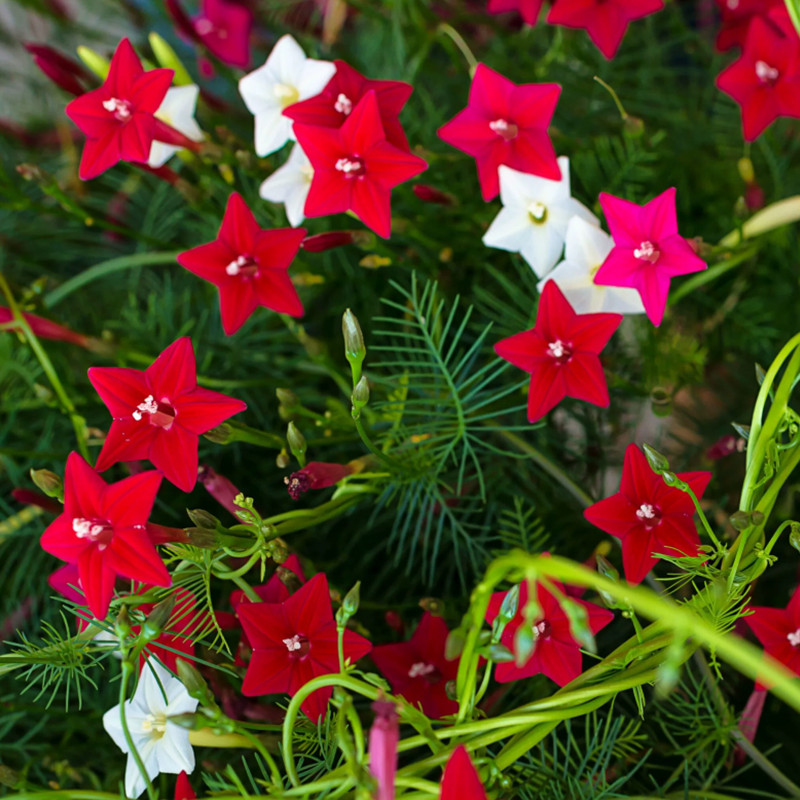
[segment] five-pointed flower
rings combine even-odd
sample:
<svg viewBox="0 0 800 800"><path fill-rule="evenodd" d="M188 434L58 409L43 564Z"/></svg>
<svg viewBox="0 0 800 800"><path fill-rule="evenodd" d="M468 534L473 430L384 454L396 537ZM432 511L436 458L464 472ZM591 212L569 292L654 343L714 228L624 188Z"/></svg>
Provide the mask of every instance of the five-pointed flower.
<svg viewBox="0 0 800 800"><path fill-rule="evenodd" d="M314 172L308 159L299 144L295 144L286 162L271 175L263 181L259 190L259 195L264 199L272 202L283 203L289 223L294 227L299 226L305 218L304 211L306 201L313 177Z"/></svg>
<svg viewBox="0 0 800 800"><path fill-rule="evenodd" d="M101 86L72 100L65 109L66 114L87 136L79 171L80 178L86 180L95 177L121 160L143 163L148 161L152 144L155 139L168 143L182 144L185 138L154 116L168 91L174 72L169 69L156 69L145 72L138 57L128 39L124 38L118 46L112 58L107 78Z"/></svg>
<svg viewBox="0 0 800 800"><path fill-rule="evenodd" d="M171 87L167 92L163 101L156 112L156 117L169 125L193 141L202 141L203 133L196 121L194 116L200 88L194 84L181 86ZM176 153L182 148L157 141L152 142L148 162L148 166L155 168L162 166Z"/></svg>
<svg viewBox="0 0 800 800"><path fill-rule="evenodd" d="M282 114L285 108L321 92L337 70L333 63L306 58L302 49L293 37L287 34L278 40L264 65L242 78L239 83L239 90L247 107L255 117L255 151L261 157L280 149L289 139L294 139L292 120Z"/></svg>
<svg viewBox="0 0 800 800"><path fill-rule="evenodd" d="M407 642L376 646L370 656L381 672L388 680L394 693L403 697L414 706L421 706L424 713L431 718L439 719L457 712L459 703L447 697L446 686L448 681L455 680L458 670L458 660L446 660L445 655L445 645L449 631L443 619L425 612L411 639Z"/></svg>
<svg viewBox="0 0 800 800"><path fill-rule="evenodd" d="M782 32L760 16L751 20L742 55L716 78L716 84L719 89L732 97L741 107L744 139L753 142L778 116L800 117L800 42L794 30Z"/></svg>
<svg viewBox="0 0 800 800"><path fill-rule="evenodd" d="M725 51L736 46L743 47L751 21L758 16L765 16L771 7L782 5L782 0L715 0L721 14L721 21L715 44L718 51Z"/></svg>
<svg viewBox="0 0 800 800"><path fill-rule="evenodd" d="M192 21L195 32L202 43L219 60L234 67L247 68L250 63L250 36L253 20L252 11L244 4L227 0L203 0L200 12Z"/></svg>
<svg viewBox="0 0 800 800"><path fill-rule="evenodd" d="M145 527L161 481L161 475L154 471L143 472L113 484L106 484L78 453L72 452L67 459L64 481L64 510L42 534L41 545L45 551L69 563L77 563L80 583L90 610L97 619L105 619L113 592L116 575L159 586L168 586L171 582L170 576L149 537Z"/></svg>
<svg viewBox="0 0 800 800"><path fill-rule="evenodd" d="M612 59L616 53L631 21L650 15L662 9L664 5L663 0L556 0L547 17L547 23L585 30L606 59Z"/></svg>
<svg viewBox="0 0 800 800"><path fill-rule="evenodd" d="M532 26L536 25L544 0L489 0L488 8L488 12L492 14L499 14L512 11L517 11L521 15L524 22L528 25Z"/></svg>
<svg viewBox="0 0 800 800"><path fill-rule="evenodd" d="M392 188L425 170L428 166L424 160L390 143L385 137L375 92L368 91L338 129L295 123L294 129L297 139L313 166L314 174L305 207L306 217L317 217L351 210L362 222L384 238L388 238L391 231L390 193Z"/></svg>
<svg viewBox="0 0 800 800"><path fill-rule="evenodd" d="M494 348L498 356L531 374L528 402L528 420L533 422L541 418L566 396L582 400L604 407L609 405L607 385L598 356L622 320L620 314L576 314L554 281L548 281L540 298L535 328L499 341Z"/></svg>
<svg viewBox="0 0 800 800"><path fill-rule="evenodd" d="M194 752L189 740L189 730L174 723L170 717L195 711L199 701L190 697L184 685L154 659L148 659L142 670L134 696L125 703L126 720L133 744L138 752L150 780L162 773L178 774L183 771L191 773L195 766ZM131 753L121 722L120 706L116 705L103 715L103 727L121 750L128 755L125 776L125 795L131 798L138 798L146 788L146 784Z"/></svg>
<svg viewBox="0 0 800 800"><path fill-rule="evenodd" d="M752 614L745 616L744 620L764 647L765 652L800 676L800 585L795 590L785 609L766 607L751 607Z"/></svg>
<svg viewBox="0 0 800 800"><path fill-rule="evenodd" d="M594 282L599 285L635 288L641 296L647 316L654 325L659 326L663 318L672 277L692 273L706 269L707 265L678 233L675 199L676 188L670 188L642 206L605 193L600 194L599 199L607 220L615 245L595 276Z"/></svg>
<svg viewBox="0 0 800 800"><path fill-rule="evenodd" d="M554 149L547 132L561 89L558 84L516 84L483 64L478 64L472 80L467 107L437 131L441 139L475 158L483 199L488 202L499 193L498 167L503 164L517 170L558 181L561 176Z"/></svg>
<svg viewBox="0 0 800 800"><path fill-rule="evenodd" d="M177 258L179 264L219 288L221 317L224 331L229 337L237 331L259 305L297 317L303 314L302 304L288 274L288 268L295 257L306 233L305 229L284 228L265 230L259 227L254 216L240 195L234 192L229 197L221 226L216 240L181 253Z"/></svg>
<svg viewBox="0 0 800 800"><path fill-rule="evenodd" d="M557 262L562 251L569 220L577 216L594 225L599 224L595 216L582 204L570 196L569 159L561 156L558 161L562 178L556 181L524 173L505 166L499 166L500 195L503 207L483 237L483 241L487 246L520 253L540 278L546 275Z"/></svg>
<svg viewBox="0 0 800 800"><path fill-rule="evenodd" d="M116 367L92 367L88 372L90 381L111 413L113 421L96 466L101 473L116 462L148 459L171 482L184 491L191 491L197 480L199 435L215 427L233 415L246 409L246 404L229 396L197 386L195 358L191 340L186 336L171 343L145 371Z"/></svg>
<svg viewBox="0 0 800 800"><path fill-rule="evenodd" d="M411 85L400 81L368 79L344 61L335 60L336 72L321 93L286 108L283 114L297 123L337 128L341 126L368 91L374 91L386 139L392 144L405 150L409 149L408 142L398 117L414 89Z"/></svg>
<svg viewBox="0 0 800 800"><path fill-rule="evenodd" d="M667 485L661 476L651 469L643 452L632 443L626 450L619 492L592 505L584 511L585 518L595 526L621 540L625 579L632 584L639 584L657 562L654 552L677 556L696 556L700 543L694 520L695 507L689 494ZM701 498L712 476L710 472L677 473L678 478L687 483L697 498Z"/></svg>
<svg viewBox="0 0 800 800"><path fill-rule="evenodd" d="M337 627L333 618L327 577L321 573L316 575L283 603L242 603L237 608L237 614L253 647L253 654L243 682L242 693L249 696L288 692L292 696L313 678L339 671L337 644ZM312 692L301 704L302 710L314 724L324 715L333 690L329 687ZM344 652L346 660L355 661L369 653L372 646L368 640L349 630L344 630Z"/></svg>
<svg viewBox="0 0 800 800"><path fill-rule="evenodd" d="M572 636L569 619L556 597L541 584L537 582L536 599L541 611L532 623L535 644L531 655L522 666L517 666L515 661L498 663L495 668L495 679L502 683L543 674L555 681L560 686L565 686L582 672L582 658L579 644ZM518 613L506 624L499 642L515 653L515 637L518 629L524 622L523 610L528 601L528 583L524 582L519 586ZM581 605L585 609L587 624L592 633L596 633L612 621L613 612L588 601L573 597L569 601ZM499 592L492 595L486 615L487 622L492 623L500 611L506 592ZM553 586L564 595L564 586L553 579Z"/></svg>
<svg viewBox="0 0 800 800"><path fill-rule="evenodd" d="M639 314L644 312L644 307L637 291L631 288L607 287L596 284L594 278L614 245L612 238L598 227L575 215L570 219L566 233L565 258L537 286L541 294L546 282L551 280L556 283L576 312L580 314L601 313Z"/></svg>
<svg viewBox="0 0 800 800"><path fill-rule="evenodd" d="M443 772L440 795L440 800L487 800L487 795L484 787L464 745L459 745L450 757Z"/></svg>

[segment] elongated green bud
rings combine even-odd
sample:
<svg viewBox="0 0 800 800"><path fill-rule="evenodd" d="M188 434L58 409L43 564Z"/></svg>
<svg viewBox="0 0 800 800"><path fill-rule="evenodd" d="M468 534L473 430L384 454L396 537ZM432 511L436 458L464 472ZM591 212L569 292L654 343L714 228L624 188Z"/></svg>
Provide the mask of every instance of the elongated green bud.
<svg viewBox="0 0 800 800"><path fill-rule="evenodd" d="M154 606L153 610L149 613L142 628L142 636L149 642L159 637L166 627L172 614L176 600L176 595L173 593L163 600Z"/></svg>
<svg viewBox="0 0 800 800"><path fill-rule="evenodd" d="M366 349L360 325L356 317L348 308L344 313L342 320L342 327L345 349L345 355L351 367L354 387L361 377L361 369L366 353Z"/></svg>
<svg viewBox="0 0 800 800"><path fill-rule="evenodd" d="M77 49L77 55L86 66L91 71L103 81L107 78L110 67L110 62L91 49L85 46L79 46Z"/></svg>
<svg viewBox="0 0 800 800"><path fill-rule="evenodd" d="M360 414L364 406L368 403L370 394L369 385L365 376L361 376L354 389L351 397L352 403L352 410L353 416L357 418Z"/></svg>
<svg viewBox="0 0 800 800"><path fill-rule="evenodd" d="M206 682L195 666L183 658L176 659L176 670L179 678L191 697L198 700L202 706L213 708L218 708L213 695Z"/></svg>
<svg viewBox="0 0 800 800"><path fill-rule="evenodd" d="M583 648L592 653L596 653L596 645L594 637L589 624L588 614L586 608L582 605L569 598L565 598L561 603L561 607L568 619L570 628L570 632L574 640Z"/></svg>
<svg viewBox="0 0 800 800"><path fill-rule="evenodd" d="M305 455L307 447L306 439L294 423L290 421L287 428L286 440L292 453L299 463L302 469L305 465Z"/></svg>
<svg viewBox="0 0 800 800"><path fill-rule="evenodd" d="M514 637L514 643L515 665L520 668L525 665L533 654L536 645L537 635L530 623L526 621L519 626Z"/></svg>
<svg viewBox="0 0 800 800"><path fill-rule="evenodd" d="M156 59L161 67L174 70L173 85L178 86L193 84L193 80L173 49L161 36L154 32L151 32L148 37L151 48Z"/></svg>
<svg viewBox="0 0 800 800"><path fill-rule="evenodd" d="M33 483L47 496L63 502L63 494L64 490L62 478L50 470L44 469L30 469L30 475Z"/></svg>
<svg viewBox="0 0 800 800"><path fill-rule="evenodd" d="M649 445L645 443L643 446L643 450L649 465L654 472L661 474L669 469L669 463L666 457Z"/></svg>

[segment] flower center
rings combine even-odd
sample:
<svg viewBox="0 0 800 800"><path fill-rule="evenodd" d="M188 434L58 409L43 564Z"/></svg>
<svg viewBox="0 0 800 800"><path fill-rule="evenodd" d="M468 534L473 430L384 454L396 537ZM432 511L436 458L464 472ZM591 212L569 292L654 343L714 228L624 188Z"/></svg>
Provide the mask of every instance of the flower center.
<svg viewBox="0 0 800 800"><path fill-rule="evenodd" d="M413 664L409 670L408 675L411 678L423 678L430 684L439 682L442 678L441 674L435 665L425 662L418 662Z"/></svg>
<svg viewBox="0 0 800 800"><path fill-rule="evenodd" d="M343 173L346 178L352 178L364 176L365 168L363 160L355 156L350 157L343 157L338 159L335 165L335 169Z"/></svg>
<svg viewBox="0 0 800 800"><path fill-rule="evenodd" d="M346 116L350 114L353 108L353 102L343 93L339 93L335 102L334 107L336 111Z"/></svg>
<svg viewBox="0 0 800 800"><path fill-rule="evenodd" d="M796 648L800 646L800 627L796 631L788 633L786 638L792 646Z"/></svg>
<svg viewBox="0 0 800 800"><path fill-rule="evenodd" d="M149 424L169 430L173 423L176 416L176 411L170 404L168 398L162 398L160 402L156 401L153 395L148 395L136 408L132 413L133 419L137 421L142 420L145 414L149 415Z"/></svg>
<svg viewBox="0 0 800 800"><path fill-rule="evenodd" d="M302 660L307 656L310 650L310 642L306 636L300 634L296 634L291 637L282 640L286 647L291 659L296 660Z"/></svg>
<svg viewBox="0 0 800 800"><path fill-rule="evenodd" d="M656 263L660 256L660 252L651 241L644 241L640 243L639 248L634 249L633 254L635 258L646 261L652 264Z"/></svg>
<svg viewBox="0 0 800 800"><path fill-rule="evenodd" d="M72 528L78 539L88 539L90 542L97 543L100 550L104 550L111 541L113 534L113 528L107 520L95 519L90 519L77 517L72 520Z"/></svg>
<svg viewBox="0 0 800 800"><path fill-rule="evenodd" d="M283 109L299 101L299 92L297 88L288 84L276 83L273 88L273 92Z"/></svg>
<svg viewBox="0 0 800 800"><path fill-rule="evenodd" d="M547 207L542 203L538 201L534 201L528 205L528 214L530 221L536 224L543 224L547 218Z"/></svg>
<svg viewBox="0 0 800 800"><path fill-rule="evenodd" d="M489 122L490 129L499 136L506 141L513 140L518 134L518 125L501 118Z"/></svg>
<svg viewBox="0 0 800 800"><path fill-rule="evenodd" d="M560 365L567 363L572 358L572 344L558 339L557 339L548 344L547 349L547 355L554 360Z"/></svg>
<svg viewBox="0 0 800 800"><path fill-rule="evenodd" d="M728 9L731 10L735 10L739 7L740 1L741 0L727 0L726 4Z"/></svg>
<svg viewBox="0 0 800 800"><path fill-rule="evenodd" d="M229 276L240 276L247 277L255 275L259 269L258 264L252 256L246 255L239 255L236 259L232 261L226 266L225 271Z"/></svg>
<svg viewBox="0 0 800 800"><path fill-rule="evenodd" d="M308 474L303 470L291 474L291 475L283 478L289 494L292 499L297 500L303 494L309 490L311 486L311 480Z"/></svg>
<svg viewBox="0 0 800 800"><path fill-rule="evenodd" d="M542 638L546 639L550 637L551 630L551 626L548 620L545 619L539 622L534 628L534 633L537 639Z"/></svg>
<svg viewBox="0 0 800 800"><path fill-rule="evenodd" d="M104 109L113 114L114 118L121 122L126 122L131 118L133 111L133 103L128 100L113 97L102 102Z"/></svg>
<svg viewBox="0 0 800 800"><path fill-rule="evenodd" d="M141 728L141 732L149 735L150 739L160 739L166 733L167 720L166 715L162 713L156 714L149 713L142 719Z"/></svg>
<svg viewBox="0 0 800 800"><path fill-rule="evenodd" d="M659 507L650 503L642 503L636 511L635 514L638 520L644 524L645 528L649 530L659 525L661 521L662 513Z"/></svg>
<svg viewBox="0 0 800 800"><path fill-rule="evenodd" d="M202 17L195 20L195 29L198 35L202 36L206 36L214 30L214 24L207 18Z"/></svg>
<svg viewBox="0 0 800 800"><path fill-rule="evenodd" d="M758 79L761 83L770 84L774 84L780 75L778 70L762 60L758 60L755 64L755 72Z"/></svg>

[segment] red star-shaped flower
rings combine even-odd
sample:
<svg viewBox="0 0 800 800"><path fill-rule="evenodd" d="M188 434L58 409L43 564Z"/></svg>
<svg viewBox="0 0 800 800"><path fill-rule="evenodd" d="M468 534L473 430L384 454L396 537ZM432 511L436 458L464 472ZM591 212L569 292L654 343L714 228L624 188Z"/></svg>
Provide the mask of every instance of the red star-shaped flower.
<svg viewBox="0 0 800 800"><path fill-rule="evenodd" d="M576 314L554 281L547 281L540 298L535 328L499 341L494 348L498 356L531 374L528 402L528 420L533 422L541 418L564 398L568 396L605 407L609 404L607 385L600 361L598 356L622 320L622 315L609 313Z"/></svg>
<svg viewBox="0 0 800 800"><path fill-rule="evenodd" d="M67 459L64 481L64 512L51 523L41 536L41 545L45 551L69 563L77 563L80 583L92 614L99 619L104 619L108 611L116 575L154 585L167 586L171 583L170 576L149 537L145 527L161 481L161 475L154 471L140 473L113 484L106 484L78 453L72 452Z"/></svg>
<svg viewBox="0 0 800 800"><path fill-rule="evenodd" d="M449 631L443 619L426 612L410 640L404 643L381 645L374 648L371 657L381 672L388 680L394 693L403 697L414 706L421 706L424 713L431 718L438 719L458 712L458 703L447 697L446 688L447 681L456 679L458 668L458 660L445 660L445 645Z"/></svg>
<svg viewBox="0 0 800 800"><path fill-rule="evenodd" d="M203 0L200 12L192 21L196 34L204 46L221 61L234 67L247 68L250 62L250 37L253 21L252 11L245 4L223 0Z"/></svg>
<svg viewBox="0 0 800 800"><path fill-rule="evenodd" d="M483 199L488 202L499 193L498 169L501 165L554 180L560 180L561 174L554 149L547 132L561 89L558 84L516 84L483 64L478 64L471 85L467 107L437 131L441 139L475 158Z"/></svg>
<svg viewBox="0 0 800 800"><path fill-rule="evenodd" d="M405 151L387 141L382 123L380 110L375 91L369 90L338 129L295 123L293 129L299 143L315 170L305 206L305 216L314 217L343 212L350 210L366 225L382 237L388 238L391 231L390 190L394 187L426 169L428 164L424 160Z"/></svg>
<svg viewBox="0 0 800 800"><path fill-rule="evenodd" d="M537 588L537 601L541 611L534 622L535 647L528 661L519 668L515 662L498 663L495 668L495 679L502 683L542 674L552 679L560 686L565 686L582 672L582 658L579 644L574 639L570 631L569 620L556 598L539 582ZM501 643L514 653L514 641L517 630L524 621L523 610L528 600L528 582L523 582L519 589L518 611L513 619L506 625L501 636ZM574 597L570 600L585 607L590 630L595 634L613 620L613 613L609 610L590 602ZM497 616L507 592L493 593L486 615L487 622L492 623ZM552 581L555 588L566 594L563 585L556 581Z"/></svg>
<svg viewBox="0 0 800 800"><path fill-rule="evenodd" d="M521 15L524 22L531 26L535 26L537 22L544 0L489 0L488 8L488 12L492 14L499 14L512 11L517 11Z"/></svg>
<svg viewBox="0 0 800 800"><path fill-rule="evenodd" d="M138 57L128 39L124 38L118 46L112 58L107 78L99 88L77 97L66 106L65 113L87 136L79 171L80 179L87 180L97 176L121 160L135 162L147 162L153 140L185 146L186 138L154 116L166 94L174 73L169 69L156 69L145 72Z"/></svg>
<svg viewBox="0 0 800 800"><path fill-rule="evenodd" d="M619 47L630 22L657 12L663 8L663 0L556 0L545 21L551 24L585 30L606 59L612 59Z"/></svg>
<svg viewBox="0 0 800 800"><path fill-rule="evenodd" d="M183 336L165 349L146 371L114 367L93 367L88 370L89 379L112 415L113 421L96 466L102 472L118 461L150 460L168 480L184 491L191 491L197 480L199 435L215 427L233 415L246 409L246 403L197 386L195 358L191 340Z"/></svg>
<svg viewBox="0 0 800 800"><path fill-rule="evenodd" d="M605 193L600 194L599 199L607 220L615 245L594 277L594 282L599 285L635 288L641 296L648 318L657 327L662 321L672 277L692 273L706 269L707 265L678 233L675 199L676 189L671 188L642 206Z"/></svg>
<svg viewBox="0 0 800 800"><path fill-rule="evenodd" d="M619 492L592 505L584 511L585 518L600 529L621 540L625 578L631 584L639 584L659 560L652 553L697 556L700 542L693 518L695 513L693 502L688 494L666 484L662 478L651 469L643 452L632 443L626 450ZM678 478L688 483L697 498L701 498L712 476L710 472L677 473Z"/></svg>
<svg viewBox="0 0 800 800"><path fill-rule="evenodd" d="M441 785L440 800L487 800L487 795L484 787L464 745L459 745L450 757L443 772Z"/></svg>
<svg viewBox="0 0 800 800"><path fill-rule="evenodd" d="M239 329L259 305L296 317L303 316L303 306L287 272L307 231L302 228L285 228L266 230L259 228L254 216L240 195L234 191L229 197L221 226L216 240L181 253L177 258L179 264L219 288L222 323L225 333L230 336Z"/></svg>
<svg viewBox="0 0 800 800"><path fill-rule="evenodd" d="M716 84L719 89L732 97L741 107L744 139L753 142L778 116L800 117L800 42L793 30L782 32L763 18L755 17L750 24L742 56L717 76Z"/></svg>
<svg viewBox="0 0 800 800"><path fill-rule="evenodd" d="M721 52L736 46L743 47L751 21L756 17L764 17L771 8L782 5L782 0L715 0L721 12L721 22L716 41L716 49Z"/></svg>
<svg viewBox="0 0 800 800"><path fill-rule="evenodd" d="M298 123L339 129L367 92L374 91L384 132L388 142L404 150L409 151L408 142L398 117L414 89L411 85L400 81L368 79L343 60L335 60L336 72L320 94L290 106L283 110L283 114Z"/></svg>
<svg viewBox="0 0 800 800"><path fill-rule="evenodd" d="M766 653L800 676L800 587L798 585L785 609L766 607L754 607L750 609L753 613L743 619L763 646Z"/></svg>
<svg viewBox="0 0 800 800"><path fill-rule="evenodd" d="M253 654L243 682L242 693L249 696L288 692L292 696L309 681L318 676L338 672L337 628L333 616L327 579L323 573L316 575L283 603L241 603L236 612L253 647ZM316 691L303 701L301 709L315 724L324 715L332 693L332 688L324 688ZM371 643L363 637L349 630L344 631L344 655L351 661L356 661L371 651Z"/></svg>

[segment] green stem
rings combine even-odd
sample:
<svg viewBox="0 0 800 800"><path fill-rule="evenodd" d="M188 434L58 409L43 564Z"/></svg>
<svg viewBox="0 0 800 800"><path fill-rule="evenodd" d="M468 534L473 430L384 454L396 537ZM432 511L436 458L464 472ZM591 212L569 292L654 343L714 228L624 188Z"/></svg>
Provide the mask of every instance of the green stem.
<svg viewBox="0 0 800 800"><path fill-rule="evenodd" d="M712 265L707 269L700 272L683 282L671 292L668 301L668 306L674 306L679 300L705 285L718 278L730 270L753 257L757 252L757 248L751 247L720 262Z"/></svg>
<svg viewBox="0 0 800 800"><path fill-rule="evenodd" d="M470 76L472 76L477 68L478 62L468 45L461 35L450 25L446 23L440 23L437 29L438 32L447 35L453 42L462 54L467 62L469 68Z"/></svg>
<svg viewBox="0 0 800 800"><path fill-rule="evenodd" d="M262 600L251 586L241 576L236 576L231 578L234 583L245 595L249 600L255 603L260 603Z"/></svg>

